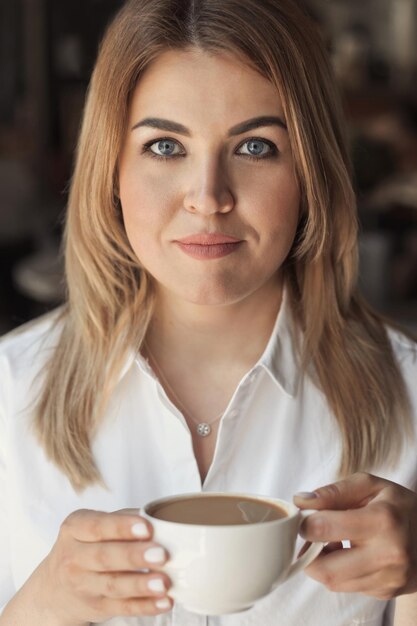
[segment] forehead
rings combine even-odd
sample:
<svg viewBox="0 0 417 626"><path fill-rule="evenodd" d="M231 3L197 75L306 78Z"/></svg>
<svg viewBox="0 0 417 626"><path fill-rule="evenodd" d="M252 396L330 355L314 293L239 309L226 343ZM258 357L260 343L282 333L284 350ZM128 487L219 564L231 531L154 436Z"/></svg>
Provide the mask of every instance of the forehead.
<svg viewBox="0 0 417 626"><path fill-rule="evenodd" d="M210 53L199 49L190 50L172 50L162 53L145 71L138 80L131 103L131 116L153 114L169 117L175 112L185 111L190 115L204 114L205 119L219 120L260 114L282 114L282 105L277 89L271 82L238 56L227 52Z"/></svg>

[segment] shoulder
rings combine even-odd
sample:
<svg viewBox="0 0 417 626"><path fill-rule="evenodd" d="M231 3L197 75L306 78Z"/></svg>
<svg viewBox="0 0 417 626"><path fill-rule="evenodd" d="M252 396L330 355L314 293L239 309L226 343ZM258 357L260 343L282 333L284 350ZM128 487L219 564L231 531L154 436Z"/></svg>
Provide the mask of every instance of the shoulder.
<svg viewBox="0 0 417 626"><path fill-rule="evenodd" d="M49 350L55 346L58 340L64 311L64 307L58 307L52 311L23 325L8 333L0 338L0 358L6 358L17 364L20 361L25 360L28 356L41 353Z"/></svg>
<svg viewBox="0 0 417 626"><path fill-rule="evenodd" d="M405 384L411 409L411 415L415 431L417 438L417 347L417 343L411 336L404 333L397 329L389 328L388 333L391 343L394 355L397 362ZM415 449L412 454L415 456Z"/></svg>
<svg viewBox="0 0 417 626"><path fill-rule="evenodd" d="M65 308L60 307L43 316L21 326L0 338L0 390L8 385L8 391L11 391L10 385L17 380L30 382L43 368L58 343Z"/></svg>
<svg viewBox="0 0 417 626"><path fill-rule="evenodd" d="M391 327L387 327L388 336L390 340L396 359L402 369L404 374L412 374L417 375L417 341L409 335L396 328Z"/></svg>

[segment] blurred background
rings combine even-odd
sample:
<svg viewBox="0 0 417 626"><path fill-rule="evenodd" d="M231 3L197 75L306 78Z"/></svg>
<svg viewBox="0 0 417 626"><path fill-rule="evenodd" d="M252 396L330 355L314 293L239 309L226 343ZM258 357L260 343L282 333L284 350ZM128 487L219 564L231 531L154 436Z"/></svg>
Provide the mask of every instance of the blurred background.
<svg viewBox="0 0 417 626"><path fill-rule="evenodd" d="M99 41L109 20L123 2L116 0L0 0L0 335L55 306L63 299L62 270L59 247L76 142L85 96ZM360 279L363 292L374 306L404 326L417 332L417 0L309 0L310 9L322 29L342 93L349 124L361 229L360 240Z"/></svg>

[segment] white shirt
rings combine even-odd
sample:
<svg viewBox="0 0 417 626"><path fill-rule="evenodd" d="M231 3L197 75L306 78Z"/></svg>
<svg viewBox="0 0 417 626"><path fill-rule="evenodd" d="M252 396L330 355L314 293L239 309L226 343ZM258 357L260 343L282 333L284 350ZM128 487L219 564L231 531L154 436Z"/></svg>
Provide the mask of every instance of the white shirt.
<svg viewBox="0 0 417 626"><path fill-rule="evenodd" d="M70 512L82 508L110 511L141 506L151 500L173 494L198 491L247 492L291 500L296 491L310 491L336 480L341 451L341 440L338 428L323 395L307 377L300 378L289 323L289 313L285 298L266 349L256 365L241 379L221 421L212 465L202 486L188 427L183 417L170 401L142 355L131 354L121 374L101 428L93 443L94 457L110 491L94 485L77 495L66 477L46 458L30 431L33 402L41 383L34 378L43 367L56 341L57 331L51 329L53 314L36 321L20 332L6 336L0 343L0 606L4 607L49 552L57 537L61 523ZM117 618L102 623L111 626L347 626L354 625L381 626L392 622L387 615L389 603L358 594L333 593L301 572L244 613L219 617L197 616L175 605L172 612L155 617ZM417 431L417 359L415 346L400 334L391 332L392 341L412 396ZM374 473L412 489L417 486L417 456L414 443L410 442L404 450L400 462L393 472L383 468ZM304 542L299 538L297 551Z"/></svg>

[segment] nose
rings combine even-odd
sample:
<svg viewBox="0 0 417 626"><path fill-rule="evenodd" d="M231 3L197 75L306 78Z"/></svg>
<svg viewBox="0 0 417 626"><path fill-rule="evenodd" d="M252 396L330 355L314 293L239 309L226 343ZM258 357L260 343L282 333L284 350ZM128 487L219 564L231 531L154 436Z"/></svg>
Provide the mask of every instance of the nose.
<svg viewBox="0 0 417 626"><path fill-rule="evenodd" d="M220 159L208 159L194 171L193 181L184 199L184 206L187 211L207 216L219 213L227 213L233 210L235 201L228 182L226 171Z"/></svg>

